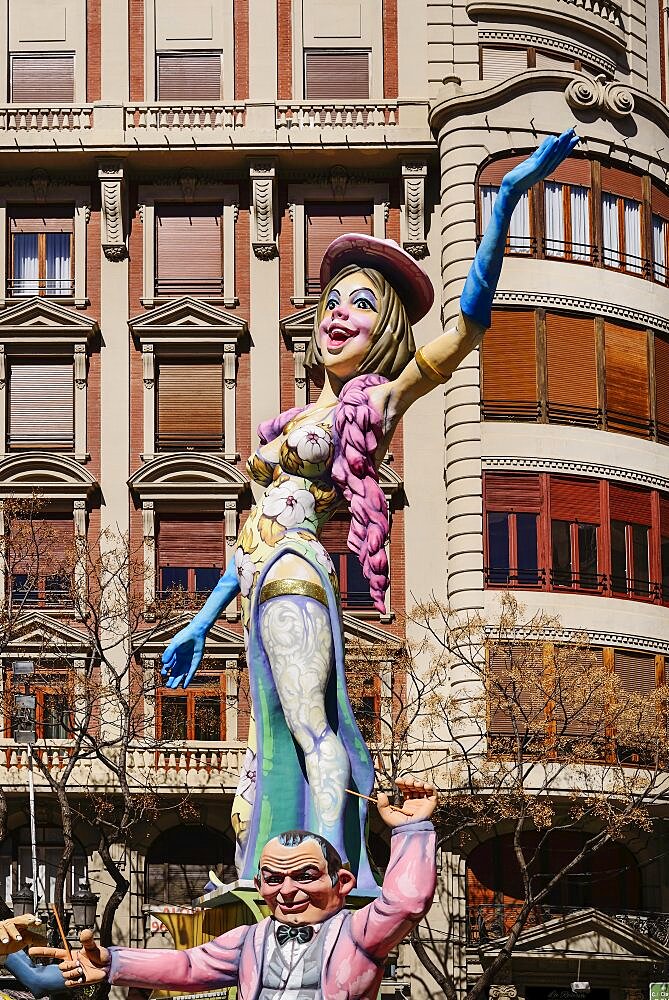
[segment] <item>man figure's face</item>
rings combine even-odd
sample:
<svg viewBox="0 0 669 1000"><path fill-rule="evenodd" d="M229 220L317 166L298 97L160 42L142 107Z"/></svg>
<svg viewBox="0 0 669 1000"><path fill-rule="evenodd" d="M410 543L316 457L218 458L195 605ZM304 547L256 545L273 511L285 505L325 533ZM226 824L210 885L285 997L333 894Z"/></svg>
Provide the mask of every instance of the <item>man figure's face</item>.
<svg viewBox="0 0 669 1000"><path fill-rule="evenodd" d="M279 922L295 925L315 924L325 920L343 907L345 898L355 885L355 877L346 869L340 869L334 887L327 869L327 863L319 846L314 840L306 840L302 844L292 847L281 845L277 839L272 839L263 849L259 864L259 875L254 881L271 913Z"/></svg>

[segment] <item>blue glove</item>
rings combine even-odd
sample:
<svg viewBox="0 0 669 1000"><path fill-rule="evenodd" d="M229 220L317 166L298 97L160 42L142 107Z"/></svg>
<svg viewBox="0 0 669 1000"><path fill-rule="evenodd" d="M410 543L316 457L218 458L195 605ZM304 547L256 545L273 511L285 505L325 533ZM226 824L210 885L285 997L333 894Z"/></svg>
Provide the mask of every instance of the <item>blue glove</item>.
<svg viewBox="0 0 669 1000"><path fill-rule="evenodd" d="M169 677L165 684L169 688L177 688L182 682L185 689L194 676L202 658L206 636L208 632L221 613L236 596L240 590L234 559L229 565L202 608L194 617L191 622L174 637L163 654L162 659L163 666L161 671L162 677Z"/></svg>
<svg viewBox="0 0 669 1000"><path fill-rule="evenodd" d="M2 962L15 978L37 998L43 997L53 993L65 992L66 988L63 976L58 966L54 964L45 966L34 963L24 951L18 951L5 957Z"/></svg>
<svg viewBox="0 0 669 1000"><path fill-rule="evenodd" d="M467 277L460 301L460 309L463 314L487 329L491 324L491 309L502 266L507 235L513 211L524 193L536 182L550 175L564 159L568 157L580 139L570 128L559 137L549 136L534 153L504 176L494 205L491 220L482 239Z"/></svg>

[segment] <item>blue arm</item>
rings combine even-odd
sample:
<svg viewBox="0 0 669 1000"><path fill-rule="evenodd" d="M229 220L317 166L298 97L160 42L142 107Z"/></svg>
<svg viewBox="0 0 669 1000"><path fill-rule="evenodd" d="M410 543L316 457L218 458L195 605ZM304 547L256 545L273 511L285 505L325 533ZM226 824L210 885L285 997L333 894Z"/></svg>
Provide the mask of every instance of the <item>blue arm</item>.
<svg viewBox="0 0 669 1000"><path fill-rule="evenodd" d="M22 985L32 992L35 997L39 998L66 990L64 978L57 965L49 965L45 966L34 963L24 951L19 951L5 957L3 961L5 966Z"/></svg>
<svg viewBox="0 0 669 1000"><path fill-rule="evenodd" d="M202 659L206 635L221 613L236 596L240 590L235 563L232 561L205 603L188 625L177 634L168 646L162 657L162 675L167 676L166 687L176 688L183 682L184 689L190 683Z"/></svg>
<svg viewBox="0 0 669 1000"><path fill-rule="evenodd" d="M462 313L484 327L490 327L492 305L502 266L507 235L513 211L524 193L536 182L550 175L571 152L579 140L573 129L569 129L558 138L549 136L534 153L505 176L494 204L491 220L482 239L467 277L460 301L460 308Z"/></svg>

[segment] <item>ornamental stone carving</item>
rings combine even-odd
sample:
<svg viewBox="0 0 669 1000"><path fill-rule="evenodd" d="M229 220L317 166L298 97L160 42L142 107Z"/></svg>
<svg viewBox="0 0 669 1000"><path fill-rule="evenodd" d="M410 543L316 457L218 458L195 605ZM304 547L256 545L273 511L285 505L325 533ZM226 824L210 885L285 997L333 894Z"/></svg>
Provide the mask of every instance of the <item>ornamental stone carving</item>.
<svg viewBox="0 0 669 1000"><path fill-rule="evenodd" d="M336 165L332 167L329 176L329 180L335 200L341 200L345 199L347 186L349 182L349 176L346 168L340 165Z"/></svg>
<svg viewBox="0 0 669 1000"><path fill-rule="evenodd" d="M101 184L102 228L102 248L106 258L111 261L120 261L124 259L127 253L125 243L123 220L123 195L124 175L123 168L119 161L99 165L98 174Z"/></svg>
<svg viewBox="0 0 669 1000"><path fill-rule="evenodd" d="M43 202L46 200L47 190L49 186L50 180L48 173L43 168L37 168L32 172L30 181L33 189L34 197L37 202Z"/></svg>
<svg viewBox="0 0 669 1000"><path fill-rule="evenodd" d="M427 245L425 237L425 183L427 175L427 165L426 161L409 160L402 163L403 199L403 234L402 238L403 248L416 259L421 259L427 255Z"/></svg>
<svg viewBox="0 0 669 1000"><path fill-rule="evenodd" d="M490 1000L517 1000L518 995L517 988L513 985L491 985L489 989L489 996Z"/></svg>
<svg viewBox="0 0 669 1000"><path fill-rule="evenodd" d="M570 81L565 91L565 98L570 107L575 110L586 111L598 111L613 118L621 118L630 115L634 109L634 98L632 92L621 83L614 81L607 81L603 74L593 79L584 75L576 77Z"/></svg>
<svg viewBox="0 0 669 1000"><path fill-rule="evenodd" d="M276 187L276 165L274 160L259 160L251 162L250 171L252 190L252 223L253 227L252 242L254 253L259 260L271 260L278 252L276 242L275 219Z"/></svg>

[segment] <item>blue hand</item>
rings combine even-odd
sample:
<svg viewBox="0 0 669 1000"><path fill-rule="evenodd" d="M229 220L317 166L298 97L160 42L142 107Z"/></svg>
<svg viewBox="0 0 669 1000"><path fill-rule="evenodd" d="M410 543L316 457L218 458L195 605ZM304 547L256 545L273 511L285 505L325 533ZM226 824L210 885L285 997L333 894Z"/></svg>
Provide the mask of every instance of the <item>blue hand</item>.
<svg viewBox="0 0 669 1000"><path fill-rule="evenodd" d="M200 611L196 614L191 622L175 636L166 649L162 657L163 666L161 671L162 677L169 677L165 684L169 688L177 688L182 682L185 689L195 675L202 658L207 633L220 614L237 595L240 589L234 560L232 561Z"/></svg>
<svg viewBox="0 0 669 1000"><path fill-rule="evenodd" d="M484 327L490 327L492 303L502 267L505 245L512 214L522 195L536 182L550 175L564 159L568 157L580 139L570 128L559 137L549 136L534 153L504 176L493 209L491 220L482 239L467 277L460 301L461 312Z"/></svg>
<svg viewBox="0 0 669 1000"><path fill-rule="evenodd" d="M37 998L66 990L65 982L62 974L57 965L41 965L34 963L25 952L19 951L4 957L3 962L13 976Z"/></svg>

